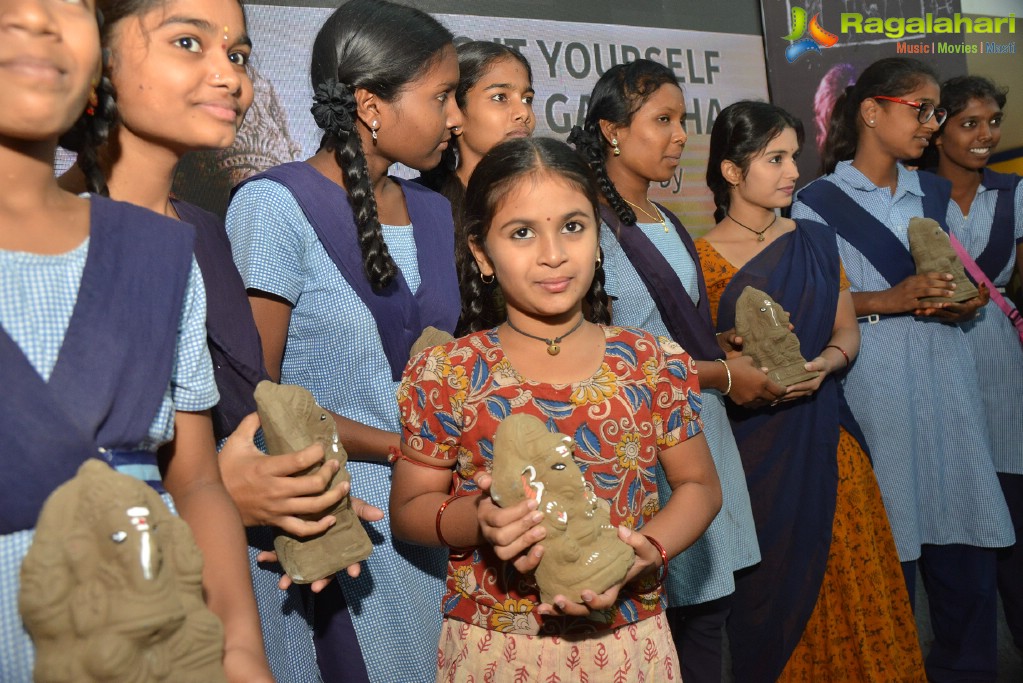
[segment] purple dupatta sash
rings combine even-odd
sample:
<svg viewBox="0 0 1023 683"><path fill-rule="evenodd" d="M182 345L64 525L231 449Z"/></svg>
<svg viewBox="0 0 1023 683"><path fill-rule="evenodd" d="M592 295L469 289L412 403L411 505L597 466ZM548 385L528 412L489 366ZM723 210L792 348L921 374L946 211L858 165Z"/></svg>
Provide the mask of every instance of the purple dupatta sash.
<svg viewBox="0 0 1023 683"><path fill-rule="evenodd" d="M208 343L213 363L215 379L221 399L212 411L214 433L218 442L232 433L244 417L256 410L254 395L255 386L268 376L264 368L260 338L254 321L243 281L235 265L223 221L213 214L186 202L173 200L173 206L181 220L196 227L195 256L203 277L207 302L206 326Z"/></svg>
<svg viewBox="0 0 1023 683"><path fill-rule="evenodd" d="M1020 175L997 173L985 168L982 182L985 187L997 190L996 204L988 243L975 262L992 281L997 278L1008 262L1014 247L1015 209L1015 196L1017 187L1021 180Z"/></svg>
<svg viewBox="0 0 1023 683"><path fill-rule="evenodd" d="M178 222L138 207L92 195L90 211L90 242L76 302L50 381L44 381L15 342L0 328L0 469L0 535L33 527L44 500L56 487L73 477L81 463L90 456L111 460L97 450L133 451L145 440L171 380L177 342L177 333L192 257L194 230Z"/></svg>
<svg viewBox="0 0 1023 683"><path fill-rule="evenodd" d="M798 198L836 230L838 234L864 256L892 287L916 272L914 262L908 248L882 223L834 183L821 179L800 190ZM951 183L931 173L916 173L924 195L921 199L925 216L938 222L944 231L948 234L947 210L951 195Z"/></svg>
<svg viewBox="0 0 1023 683"><path fill-rule="evenodd" d="M327 253L345 279L373 315L394 382L400 380L412 346L425 327L430 326L453 333L460 313L460 297L454 260L454 230L450 205L444 197L416 183L396 178L402 189L413 228L421 279L421 283L414 296L400 271L390 285L379 292L374 290L366 277L355 222L346 191L305 162L291 162L268 170L242 182L265 178L285 186L292 193Z"/></svg>
<svg viewBox="0 0 1023 683"><path fill-rule="evenodd" d="M746 474L763 562L737 575L734 603L744 607L733 610L728 627L731 646L744 655L735 662L736 681L776 681L801 637L818 597L828 559L837 490L837 452L840 422L845 422L839 383L829 375L814 396L769 408L749 410L729 404L729 415ZM739 270L722 293L716 328L721 332L734 326L736 300L747 285L766 291L789 312L805 358L816 358L831 339L839 291L840 263L834 229L819 223L799 221L796 230L779 238Z"/></svg>
<svg viewBox="0 0 1023 683"><path fill-rule="evenodd" d="M656 205L672 223L684 246L696 265L699 285L699 303L695 304L674 270L663 255L636 225L624 225L610 207L600 205L601 219L613 230L617 240L645 286L673 340L684 348L696 360L724 359L724 353L717 343L712 325L705 281L693 240L678 218L664 207Z"/></svg>

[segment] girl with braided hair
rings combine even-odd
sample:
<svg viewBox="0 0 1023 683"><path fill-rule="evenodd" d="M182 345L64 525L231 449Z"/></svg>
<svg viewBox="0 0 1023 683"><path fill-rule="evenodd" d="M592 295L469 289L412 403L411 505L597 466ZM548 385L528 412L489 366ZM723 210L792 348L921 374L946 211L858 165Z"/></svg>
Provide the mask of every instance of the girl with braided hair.
<svg viewBox="0 0 1023 683"><path fill-rule="evenodd" d="M0 680L31 681L33 649L17 615L18 567L32 538L35 519L46 496L72 475L86 458L97 458L152 485L189 524L204 555L204 587L208 603L225 624L224 668L229 681L272 681L262 649L256 610L246 571L244 536L238 515L218 476L209 409L218 402L204 324L205 295L193 252L195 230L163 215L101 196L106 187L97 148L109 133L114 113L111 82L102 71L98 9L92 2L75 3L11 0L0 7L0 91L4 92L0 116L0 168L8 182L0 223L0 377L0 432L5 470L0 499L0 583ZM79 153L80 183L94 194L78 196L59 187L52 173L58 137L68 130L62 142Z"/></svg>
<svg viewBox="0 0 1023 683"><path fill-rule="evenodd" d="M353 492L377 507L386 507L390 486L389 451L398 447L399 421L393 395L414 341L427 325L452 332L458 317L459 299L454 263L454 230L449 202L430 189L386 175L388 167L399 162L419 171L435 167L461 118L453 96L459 78L452 34L425 12L381 0L350 0L333 13L319 31L312 49L313 117L323 132L320 150L308 161L285 164L249 179L236 190L226 218L236 263L248 290L268 374L274 381L305 386L334 417L349 458ZM439 605L447 554L392 540L388 519L370 525L374 548L358 579L342 574L314 599L317 656L323 672L344 671L345 680L416 681L432 679L440 627Z"/></svg>
<svg viewBox="0 0 1023 683"><path fill-rule="evenodd" d="M594 169L600 188L605 281L608 293L614 299L612 320L617 324L636 326L673 339L696 358L703 398L702 420L723 489L723 509L701 539L672 561L667 587L669 621L686 681L719 681L722 673L722 631L734 589L733 573L756 563L760 558L744 473L725 410L724 396L741 404L773 402L786 392L747 358L733 352L728 358L716 340L707 306L706 288L692 239L675 215L648 199L649 184L669 180L677 166L687 138L684 128L685 105L682 92L671 70L647 59L610 68L594 86L584 127L576 127L569 138ZM662 499L672 495L662 471L657 472Z"/></svg>
<svg viewBox="0 0 1023 683"><path fill-rule="evenodd" d="M273 526L300 537L322 533L334 520L330 517L303 519L333 505L343 492L325 489L333 471L330 466L304 476L296 476L324 458L319 446L267 460L253 441L258 425L253 394L256 384L266 377L259 339L243 284L234 265L222 219L171 196L171 184L181 158L190 151L224 148L231 144L254 95L247 69L251 49L243 9L237 0L98 0L105 20L100 39L110 56L108 74L117 97L118 119L100 156L110 195L190 223L196 228L196 258L204 281L207 303L206 329L220 401L211 411L222 479L248 528L249 558L266 651L275 678L300 683L319 679L303 595L296 586L280 591L280 565L256 562L261 553L273 550ZM78 166L60 180L66 188L76 190L89 181L88 158L79 157Z"/></svg>
<svg viewBox="0 0 1023 683"><path fill-rule="evenodd" d="M395 533L414 542L451 547L443 636L437 657L436 680L487 680L499 666L507 668L499 680L562 680L678 680L678 661L662 615L662 583L669 558L698 539L720 507L720 490L699 420L701 403L691 358L675 343L637 329L608 326L607 298L600 277L598 200L595 182L585 162L565 144L546 137L504 141L483 157L469 181L463 218L470 250L458 263L461 281L502 290L503 308L492 307L493 298L470 294L464 301L462 320L470 334L424 351L410 362L398 394L403 426L402 456L395 465L391 510ZM551 431L573 437L571 455L600 505L607 505L618 535L636 554L624 577L610 587L584 586L579 603L562 594L542 602L532 572L544 557L559 558L554 545L545 556L543 516L554 516L549 496L500 509L489 496L497 425L509 415L537 417ZM652 472L659 460L676 495L661 509ZM513 663L504 661L508 652L517 654Z"/></svg>

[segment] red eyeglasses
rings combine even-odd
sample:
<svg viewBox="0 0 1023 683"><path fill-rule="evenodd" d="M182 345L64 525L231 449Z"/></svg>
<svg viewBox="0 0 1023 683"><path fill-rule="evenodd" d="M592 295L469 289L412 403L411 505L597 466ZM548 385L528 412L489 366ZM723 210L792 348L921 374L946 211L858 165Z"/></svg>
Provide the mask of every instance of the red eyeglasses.
<svg viewBox="0 0 1023 683"><path fill-rule="evenodd" d="M876 100L883 100L905 105L912 107L918 110L918 122L922 124L927 122L934 118L938 126L941 126L947 117L947 109L936 107L933 103L927 102L916 102L888 96L872 96Z"/></svg>

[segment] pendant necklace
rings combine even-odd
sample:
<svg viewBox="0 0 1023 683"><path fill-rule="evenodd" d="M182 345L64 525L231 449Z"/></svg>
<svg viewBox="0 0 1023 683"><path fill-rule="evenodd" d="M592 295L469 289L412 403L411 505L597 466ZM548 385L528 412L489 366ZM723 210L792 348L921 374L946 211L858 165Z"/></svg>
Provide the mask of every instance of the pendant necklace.
<svg viewBox="0 0 1023 683"><path fill-rule="evenodd" d="M726 216L739 226L757 235L757 241L762 242L765 240L764 233L774 225L779 215L775 214L771 222L766 227L759 231L756 230L738 221L727 212Z"/></svg>
<svg viewBox="0 0 1023 683"><path fill-rule="evenodd" d="M625 202L635 209L641 212L653 221L661 224L665 233L669 232L668 225L658 210L656 216L626 199L622 197ZM647 201L650 201L648 197Z"/></svg>
<svg viewBox="0 0 1023 683"><path fill-rule="evenodd" d="M547 351L549 355L554 356L558 355L561 349L560 346L561 341L581 327L585 317L581 315L577 323L569 330L560 336L550 339L528 333L520 329L513 324L510 319L506 320L507 325L513 330L518 333L529 338L541 341L547 344Z"/></svg>

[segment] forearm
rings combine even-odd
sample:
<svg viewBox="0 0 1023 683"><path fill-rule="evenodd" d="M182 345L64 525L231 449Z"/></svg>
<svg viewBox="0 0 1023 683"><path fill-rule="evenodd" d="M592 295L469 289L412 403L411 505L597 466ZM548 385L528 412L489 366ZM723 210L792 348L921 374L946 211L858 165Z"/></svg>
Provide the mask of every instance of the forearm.
<svg viewBox="0 0 1023 683"><path fill-rule="evenodd" d="M448 503L440 517L440 530L443 538L437 537L438 514L442 505L452 497L451 490L452 469L422 464L417 459L425 457L413 451L407 446L403 446L403 453L411 460L400 459L394 463L390 504L391 528L396 537L421 545L459 548L479 545L483 542L478 517L479 495L460 496Z"/></svg>
<svg viewBox="0 0 1023 683"><path fill-rule="evenodd" d="M667 504L647 523L638 531L654 538L663 545L669 558L673 557L692 545L706 530L720 509L721 503L721 492L716 477L713 483L687 482L675 488Z"/></svg>
<svg viewBox="0 0 1023 683"><path fill-rule="evenodd" d="M180 515L190 526L204 559L203 584L208 606L223 622L225 634L225 652L234 649L247 650L263 658L263 643L255 601L252 590L245 537L239 513L219 480L193 484L190 492L175 498L175 503Z"/></svg>
<svg viewBox="0 0 1023 683"><path fill-rule="evenodd" d="M728 373L723 363L716 361L695 361L699 384L702 389L714 389L723 393L729 388Z"/></svg>
<svg viewBox="0 0 1023 683"><path fill-rule="evenodd" d="M882 315L887 314L894 314L906 312L902 310L894 310L887 295L892 290L884 290L880 291L856 292L851 293L856 316L861 317L874 314Z"/></svg>
<svg viewBox="0 0 1023 683"><path fill-rule="evenodd" d="M333 414L338 433L341 441L351 460L383 463L387 462L391 447L400 447L400 438L398 434L369 426L339 415Z"/></svg>

